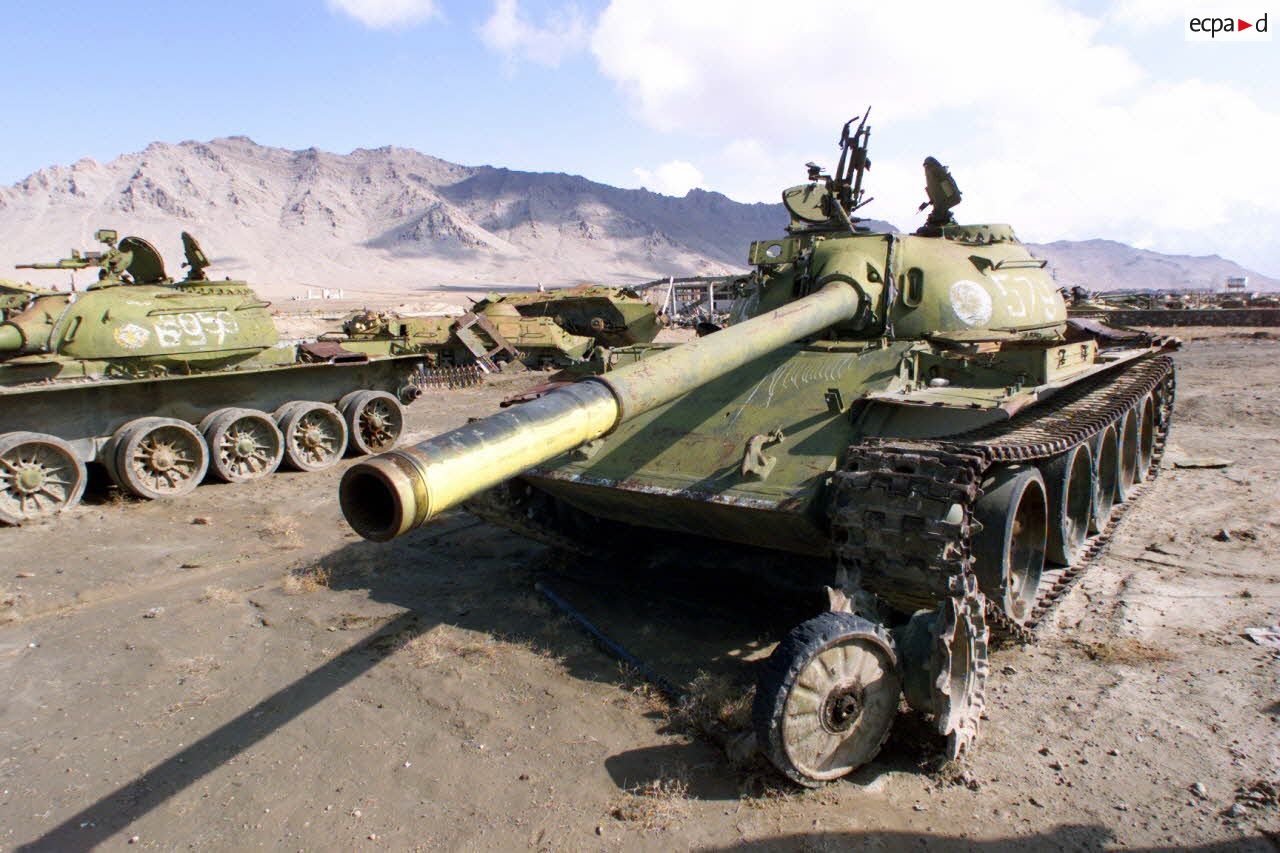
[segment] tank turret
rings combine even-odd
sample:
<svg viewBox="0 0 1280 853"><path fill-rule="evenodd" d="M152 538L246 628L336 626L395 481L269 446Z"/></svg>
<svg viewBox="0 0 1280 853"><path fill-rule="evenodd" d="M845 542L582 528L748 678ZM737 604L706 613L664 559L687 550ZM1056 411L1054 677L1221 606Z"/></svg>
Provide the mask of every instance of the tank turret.
<svg viewBox="0 0 1280 853"><path fill-rule="evenodd" d="M66 259L17 265L24 269L99 269L99 278L81 292L45 292L0 324L0 354L27 355L45 353L81 362L111 361L120 372L138 374L220 368L271 350L279 339L267 310L269 303L259 298L244 282L207 280L202 272L208 263L192 235L182 233L191 275L177 283L167 276L161 254L146 240L130 236L118 241L117 231L99 228L94 237L107 248L101 251L72 251Z"/></svg>

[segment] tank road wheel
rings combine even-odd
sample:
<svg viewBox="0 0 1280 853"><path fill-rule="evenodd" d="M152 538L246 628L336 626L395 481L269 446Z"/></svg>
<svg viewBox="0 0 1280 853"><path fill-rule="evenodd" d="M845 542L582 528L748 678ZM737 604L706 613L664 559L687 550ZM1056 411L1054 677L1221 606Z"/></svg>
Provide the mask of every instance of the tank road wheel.
<svg viewBox="0 0 1280 853"><path fill-rule="evenodd" d="M975 505L975 516L983 527L974 540L975 572L984 593L997 604L1006 616L1017 623L1024 623L1031 615L1044 565L1047 534L1047 502L1043 478L1035 467L1012 466L999 469L983 485L984 493Z"/></svg>
<svg viewBox="0 0 1280 853"><path fill-rule="evenodd" d="M1098 533L1106 527L1116 502L1119 477L1119 451L1116 425L1112 424L1106 427L1091 440L1094 470L1094 489L1093 508L1088 531Z"/></svg>
<svg viewBox="0 0 1280 853"><path fill-rule="evenodd" d="M343 397L338 406L346 423L349 436L349 450L354 454L362 455L379 453L392 449L397 442L404 428L404 409L394 396L386 392L369 390L353 392Z"/></svg>
<svg viewBox="0 0 1280 853"><path fill-rule="evenodd" d="M985 615L985 599L974 576L967 574L951 578L949 593L937 610L917 612L903 628L895 631L901 661L905 696L913 709L933 716L938 732L947 738L947 758L952 759L959 757L977 737L979 722L985 708L985 691L989 670L988 648L989 632Z"/></svg>
<svg viewBox="0 0 1280 853"><path fill-rule="evenodd" d="M843 776L874 758L887 737L897 711L901 682L892 639L879 625L850 613L828 611L795 627L779 644L761 669L753 709L753 721L759 745L778 769L795 782L812 788Z"/></svg>
<svg viewBox="0 0 1280 853"><path fill-rule="evenodd" d="M29 432L13 432L0 436L0 523L16 525L55 514L78 504L85 488L87 476L84 464L66 442L54 436Z"/></svg>
<svg viewBox="0 0 1280 853"><path fill-rule="evenodd" d="M1117 502L1123 502L1129 499L1138 480L1139 434L1139 415L1137 409L1128 409L1117 424L1117 435L1119 446L1119 474L1117 484Z"/></svg>
<svg viewBox="0 0 1280 853"><path fill-rule="evenodd" d="M1092 454L1088 445L1081 444L1048 461L1041 472L1047 486L1049 514L1046 559L1053 564L1068 566L1072 564L1086 540L1094 503L1095 480Z"/></svg>
<svg viewBox="0 0 1280 853"><path fill-rule="evenodd" d="M1154 457L1156 430L1156 409L1153 395L1149 394L1141 402L1137 409L1140 415L1138 431L1138 451L1136 476L1139 482L1145 481L1149 476Z"/></svg>
<svg viewBox="0 0 1280 853"><path fill-rule="evenodd" d="M284 459L290 467L300 471L318 471L330 467L339 461L346 449L348 436L346 424L342 416L334 406L317 402L293 402L281 407L273 414L284 437Z"/></svg>
<svg viewBox="0 0 1280 853"><path fill-rule="evenodd" d="M158 417L145 417L130 422L116 432L111 469L120 487L139 497L153 499L181 496L194 490L205 476L209 462L208 451L203 438L194 425L181 420Z"/></svg>
<svg viewBox="0 0 1280 853"><path fill-rule="evenodd" d="M272 417L261 411L237 408L225 408L211 413L200 423L200 430L204 436L210 452L210 469L217 478L229 483L243 483L266 476L277 469L283 454L283 436Z"/></svg>

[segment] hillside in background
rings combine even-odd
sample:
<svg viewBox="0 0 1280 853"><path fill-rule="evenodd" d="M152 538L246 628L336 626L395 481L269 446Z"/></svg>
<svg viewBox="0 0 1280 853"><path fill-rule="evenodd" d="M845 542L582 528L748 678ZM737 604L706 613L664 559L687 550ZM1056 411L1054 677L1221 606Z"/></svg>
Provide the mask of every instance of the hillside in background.
<svg viewBox="0 0 1280 853"><path fill-rule="evenodd" d="M313 150L291 151L259 145L242 136L208 142L156 143L102 165L90 159L44 169L0 192L0 277L15 277L5 269L14 263L63 257L70 247L88 248L95 229L105 226L150 239L169 260L171 274L180 274L180 230L194 232L212 259L214 275L248 279L273 299L302 294L306 287L343 287L351 296L411 290L430 285L630 283L666 276L715 275L742 270L750 241L780 234L788 219L779 204L739 204L718 193L694 189L682 198L608 186L576 176L457 165L408 149L388 147L339 155ZM1253 274L1224 259L1162 255L1103 240L1036 245L1064 282L1103 290L1127 287L1212 287L1229 275L1248 274L1256 287L1280 289L1280 282ZM29 276L43 282L57 281L51 273Z"/></svg>

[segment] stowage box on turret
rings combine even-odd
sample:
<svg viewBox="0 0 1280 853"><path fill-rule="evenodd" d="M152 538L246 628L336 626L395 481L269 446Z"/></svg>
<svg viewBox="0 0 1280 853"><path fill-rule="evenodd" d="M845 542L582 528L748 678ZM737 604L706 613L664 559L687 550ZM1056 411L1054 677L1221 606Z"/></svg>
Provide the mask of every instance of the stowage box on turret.
<svg viewBox="0 0 1280 853"><path fill-rule="evenodd" d="M637 346L615 351L615 367L435 438L358 463L345 474L340 494L346 518L367 539L389 540L460 504L489 520L556 544L577 543L589 554L613 547L635 554L659 529L787 554L785 565L824 564L831 608L792 630L761 668L754 706L755 737L760 748L789 778L809 786L842 776L874 757L890 730L901 697L934 720L954 756L974 739L983 712L989 636L1024 640L1079 574L1158 466L1174 398L1173 341L1068 318L1063 298L1044 267L1005 225L959 225L950 215L961 194L945 168L931 158L925 163L930 216L916 233L875 233L858 220L869 133L865 118L844 128L839 166L830 176L810 163L809 182L782 194L792 221L785 236L751 244L752 275L740 287L730 326L680 346Z"/></svg>

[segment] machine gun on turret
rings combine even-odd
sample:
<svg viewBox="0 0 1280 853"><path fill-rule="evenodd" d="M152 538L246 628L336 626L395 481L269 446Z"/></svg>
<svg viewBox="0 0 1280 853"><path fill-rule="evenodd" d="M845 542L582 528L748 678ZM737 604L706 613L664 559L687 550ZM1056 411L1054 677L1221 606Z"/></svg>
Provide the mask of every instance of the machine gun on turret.
<svg viewBox="0 0 1280 853"><path fill-rule="evenodd" d="M844 225L851 233L859 233L853 213L874 199L863 199L862 180L872 164L868 155L870 128L867 123L870 111L869 107L861 117L854 117L844 124L838 144L841 153L834 175L827 175L818 164L811 162L806 164L810 188L798 187L784 193L784 202L793 215L808 223L817 223L823 221L813 216L818 210L806 211L796 205L796 192L803 193L804 200L799 204L816 203L823 219ZM824 192L809 203L813 189L820 187Z"/></svg>
<svg viewBox="0 0 1280 853"><path fill-rule="evenodd" d="M95 239L107 247L105 251L82 251L72 248L69 257L50 262L35 262L15 265L19 269L31 269L48 270L55 269L78 270L95 267L100 268L98 280L90 288L106 287L123 284L154 284L168 282L159 252L148 242L138 237L127 237L117 245L118 233L113 229L100 229L95 232Z"/></svg>
<svg viewBox="0 0 1280 853"><path fill-rule="evenodd" d="M48 270L55 269L78 270L94 267L100 267L99 283L106 284L120 283L133 260L131 252L123 251L117 247L118 233L112 229L100 229L95 232L95 240L107 246L106 251L82 251L72 248L69 257L50 262L35 262L14 265L18 269L29 269Z"/></svg>

